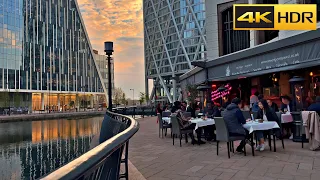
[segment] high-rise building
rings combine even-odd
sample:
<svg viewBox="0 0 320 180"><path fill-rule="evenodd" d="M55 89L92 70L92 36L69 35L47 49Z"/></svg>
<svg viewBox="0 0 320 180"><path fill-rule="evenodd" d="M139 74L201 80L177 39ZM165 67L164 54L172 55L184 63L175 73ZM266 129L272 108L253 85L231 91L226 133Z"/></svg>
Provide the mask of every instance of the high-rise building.
<svg viewBox="0 0 320 180"><path fill-rule="evenodd" d="M146 92L148 93L149 86L148 81L149 79L153 79L154 85L150 98L156 97L157 101L161 99L165 101L173 102L179 98L179 84L176 83L176 78L192 68L191 61L206 59L206 48L207 46L205 32L205 0L143 0L144 20L144 36L145 58L145 68Z"/></svg>
<svg viewBox="0 0 320 180"><path fill-rule="evenodd" d="M96 61L98 67L101 74L102 80L106 88L106 89L108 93L108 74L109 70L108 69L108 65L107 56L105 55L101 55L97 50L93 50L94 52L95 61ZM112 56L111 61L111 77L112 89L114 89L114 59ZM98 101L101 103L102 103L102 99L106 97L100 97L102 98ZM107 99L104 99L104 103L106 100ZM112 92L114 92L113 90Z"/></svg>
<svg viewBox="0 0 320 180"><path fill-rule="evenodd" d="M96 69L99 69L94 59L92 48L76 1L71 0L0 0L0 102L1 112L4 108L13 107L28 107L29 111L34 110L63 110L71 108L89 107L93 107L99 95L104 96L105 88L101 81L101 73Z"/></svg>

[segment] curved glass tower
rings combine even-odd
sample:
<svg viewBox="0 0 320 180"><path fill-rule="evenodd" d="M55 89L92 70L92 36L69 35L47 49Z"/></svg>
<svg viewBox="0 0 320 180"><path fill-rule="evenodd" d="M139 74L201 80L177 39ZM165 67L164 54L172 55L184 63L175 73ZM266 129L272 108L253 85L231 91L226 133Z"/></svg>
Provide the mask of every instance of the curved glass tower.
<svg viewBox="0 0 320 180"><path fill-rule="evenodd" d="M83 108L92 107L96 102L96 95L104 95L105 86L101 83L101 76L93 57L93 53L76 0L0 0L0 97L0 112L9 107L13 108L28 107L29 111L34 110L50 110L59 111L82 106Z"/></svg>
<svg viewBox="0 0 320 180"><path fill-rule="evenodd" d="M151 95L151 99L155 96L157 100L161 100L172 102L178 99L178 92L179 86L176 82L175 78L188 71L192 68L191 62L197 60L206 59L206 45L207 47L205 32L205 0L144 0L144 31L146 86L146 92L148 92L148 79L154 79L154 87Z"/></svg>

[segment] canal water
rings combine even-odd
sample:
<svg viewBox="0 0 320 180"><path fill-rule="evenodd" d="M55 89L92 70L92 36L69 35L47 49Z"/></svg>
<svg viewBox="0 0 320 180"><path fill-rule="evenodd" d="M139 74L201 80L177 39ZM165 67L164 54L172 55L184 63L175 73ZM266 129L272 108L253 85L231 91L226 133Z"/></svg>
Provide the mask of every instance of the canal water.
<svg viewBox="0 0 320 180"><path fill-rule="evenodd" d="M41 177L50 172L60 167L90 150L90 144L92 139L95 135L99 135L103 117L93 117L85 119L73 119L69 120L65 119L37 121L4 123L0 123L0 179L35 179Z"/></svg>

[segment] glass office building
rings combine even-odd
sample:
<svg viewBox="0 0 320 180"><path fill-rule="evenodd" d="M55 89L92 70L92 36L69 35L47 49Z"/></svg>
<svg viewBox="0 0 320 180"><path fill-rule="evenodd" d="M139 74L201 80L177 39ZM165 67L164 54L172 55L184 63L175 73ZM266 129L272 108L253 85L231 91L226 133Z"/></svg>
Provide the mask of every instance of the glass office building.
<svg viewBox="0 0 320 180"><path fill-rule="evenodd" d="M0 103L0 107L4 108L9 107L28 107L29 111L50 109L55 110L63 110L82 106L85 107L93 106L95 102L95 96L100 95L104 95L104 86L101 82L101 74L97 70L97 66L93 57L93 52L81 17L76 0L0 0Z"/></svg>
<svg viewBox="0 0 320 180"><path fill-rule="evenodd" d="M206 59L206 52L205 19L205 0L144 0L144 34L146 85L146 92L148 92L148 79L153 79L156 86L153 89L151 97L162 97L172 102L178 99L179 86L175 86L174 79L188 71L192 68L191 62L193 61Z"/></svg>

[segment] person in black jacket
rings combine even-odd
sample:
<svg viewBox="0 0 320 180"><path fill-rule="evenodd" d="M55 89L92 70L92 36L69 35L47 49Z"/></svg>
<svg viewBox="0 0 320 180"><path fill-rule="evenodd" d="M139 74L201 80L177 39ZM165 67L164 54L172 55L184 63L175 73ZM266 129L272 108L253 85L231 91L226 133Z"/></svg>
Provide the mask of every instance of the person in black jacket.
<svg viewBox="0 0 320 180"><path fill-rule="evenodd" d="M190 102L188 107L187 108L187 112L191 112L191 117L195 118L196 116L195 117L196 106L195 108L196 104L191 102Z"/></svg>
<svg viewBox="0 0 320 180"><path fill-rule="evenodd" d="M307 109L309 111L316 111L320 117L320 96L317 96L316 98L316 102L310 105Z"/></svg>
<svg viewBox="0 0 320 180"><path fill-rule="evenodd" d="M293 112L293 106L291 100L291 98L289 96L285 95L286 96L281 96L280 98L282 102L280 109L281 111L285 113L289 112Z"/></svg>
<svg viewBox="0 0 320 180"><path fill-rule="evenodd" d="M269 99L268 98L267 102L270 108L271 107L275 112L279 112L279 109L277 104L273 102Z"/></svg>
<svg viewBox="0 0 320 180"><path fill-rule="evenodd" d="M275 112L268 104L266 100L262 99L263 100L260 100L258 104L260 109L259 108L257 119L262 119L265 121L273 121L277 122L279 126L281 126L281 122L279 121L278 117ZM263 131L256 131L255 133L258 140L259 140L259 144L256 148L256 150L261 151L263 151L265 147L264 144L264 138ZM276 136L280 138L281 133L282 132L278 129L273 131L275 131Z"/></svg>
<svg viewBox="0 0 320 180"><path fill-rule="evenodd" d="M243 128L243 124L246 124L246 120L243 115L241 109L240 111L241 104L241 100L238 98L234 98L231 103L231 104L228 105L223 115L223 120L224 118L230 136L245 136L247 140L248 138L249 140L249 132ZM243 149L246 143L246 142L244 139L239 145L236 150L238 152L243 152Z"/></svg>

